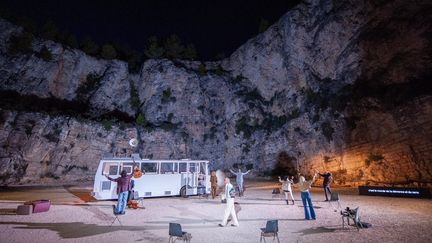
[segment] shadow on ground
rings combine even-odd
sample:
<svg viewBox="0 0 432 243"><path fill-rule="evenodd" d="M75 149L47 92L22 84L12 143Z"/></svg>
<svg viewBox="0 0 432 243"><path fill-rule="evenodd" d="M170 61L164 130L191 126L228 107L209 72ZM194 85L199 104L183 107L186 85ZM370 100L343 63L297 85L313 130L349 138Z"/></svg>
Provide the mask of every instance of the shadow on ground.
<svg viewBox="0 0 432 243"><path fill-rule="evenodd" d="M86 203L88 202L92 202L97 201L94 197L90 195L91 191L89 190L84 189L75 187L75 186L74 186L67 185L63 186L66 191L77 197L81 200Z"/></svg>
<svg viewBox="0 0 432 243"><path fill-rule="evenodd" d="M38 229L46 229L57 232L60 237L66 239L75 238L79 238L103 234L110 232L119 231L144 231L146 228L142 226L114 226L90 224L86 224L81 222L61 223L42 223L20 222L0 222L0 224L9 225L19 225L13 228L20 229L31 229L29 230Z"/></svg>
<svg viewBox="0 0 432 243"><path fill-rule="evenodd" d="M211 228L215 227L217 228L219 223L222 221L222 218L218 219L198 219L194 218L174 217L164 217L170 220L163 220L147 221L146 224L148 224L153 225L151 224L160 225L167 225L170 223L191 224L196 224L194 225L189 225L188 228ZM240 224L243 222L264 222L264 223L269 219L267 218L260 218L246 219L242 219L240 215L238 219ZM280 221L307 221L304 219L292 219L278 218L274 218ZM209 225L204 226L201 224L206 224L208 223Z"/></svg>
<svg viewBox="0 0 432 243"><path fill-rule="evenodd" d="M317 228L313 228L302 230L294 233L301 233L303 235L319 234L324 233L331 233L336 231L336 228L318 227Z"/></svg>

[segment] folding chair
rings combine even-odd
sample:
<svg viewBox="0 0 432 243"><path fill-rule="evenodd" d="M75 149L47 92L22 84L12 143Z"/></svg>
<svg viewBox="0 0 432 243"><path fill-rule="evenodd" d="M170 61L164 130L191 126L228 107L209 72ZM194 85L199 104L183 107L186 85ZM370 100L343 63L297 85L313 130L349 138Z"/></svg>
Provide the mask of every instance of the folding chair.
<svg viewBox="0 0 432 243"><path fill-rule="evenodd" d="M347 220L347 225L350 225L349 221L352 219L354 223L352 226L355 226L359 232L360 227L361 228L363 228L363 226L360 219L360 209L359 207L355 208L357 209L351 210L348 209L342 212L341 211L342 217L342 225L344 229L345 221L345 217Z"/></svg>
<svg viewBox="0 0 432 243"><path fill-rule="evenodd" d="M261 228L261 234L260 241L261 243L264 238L264 242L266 242L265 237L272 237L273 235L273 241L277 238L278 243L280 243L278 236L278 220L268 220L265 228Z"/></svg>
<svg viewBox="0 0 432 243"><path fill-rule="evenodd" d="M176 223L169 223L169 235L170 235L169 239L169 243L174 243L174 242L179 239L184 241L182 242L186 242L190 243L190 241L192 237L190 233L184 232L183 232L180 224Z"/></svg>
<svg viewBox="0 0 432 243"><path fill-rule="evenodd" d="M138 204L143 208L144 208L144 197L139 197L137 200Z"/></svg>
<svg viewBox="0 0 432 243"><path fill-rule="evenodd" d="M339 198L339 194L336 192L332 192L331 195L331 197L329 201L328 201L330 205L331 205L335 212L337 212L337 210L341 208L341 206ZM333 203L336 203L337 201L337 207L334 206Z"/></svg>
<svg viewBox="0 0 432 243"><path fill-rule="evenodd" d="M111 206L113 207L113 214L115 217L110 226L112 226L116 220L118 221L121 226L122 226L122 224L120 220L119 221L119 216L122 214L118 214L116 211L116 207L115 205Z"/></svg>

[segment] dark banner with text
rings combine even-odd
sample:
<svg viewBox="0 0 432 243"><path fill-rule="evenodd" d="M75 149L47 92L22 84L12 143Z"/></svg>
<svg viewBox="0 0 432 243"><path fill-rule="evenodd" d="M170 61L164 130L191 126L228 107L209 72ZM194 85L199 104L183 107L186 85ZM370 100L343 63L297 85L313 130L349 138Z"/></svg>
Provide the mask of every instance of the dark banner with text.
<svg viewBox="0 0 432 243"><path fill-rule="evenodd" d="M362 195L378 196L399 197L420 198L431 198L430 190L427 188L412 188L392 187L388 187L368 186L359 186L359 194Z"/></svg>

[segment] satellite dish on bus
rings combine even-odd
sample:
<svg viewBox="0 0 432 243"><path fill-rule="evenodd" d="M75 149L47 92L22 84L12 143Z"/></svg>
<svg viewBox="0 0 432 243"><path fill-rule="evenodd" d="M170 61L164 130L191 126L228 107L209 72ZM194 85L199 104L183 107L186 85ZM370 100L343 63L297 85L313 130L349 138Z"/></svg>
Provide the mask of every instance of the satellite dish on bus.
<svg viewBox="0 0 432 243"><path fill-rule="evenodd" d="M137 147L138 143L138 140L134 138L132 139L130 139L129 144L129 145L133 147Z"/></svg>

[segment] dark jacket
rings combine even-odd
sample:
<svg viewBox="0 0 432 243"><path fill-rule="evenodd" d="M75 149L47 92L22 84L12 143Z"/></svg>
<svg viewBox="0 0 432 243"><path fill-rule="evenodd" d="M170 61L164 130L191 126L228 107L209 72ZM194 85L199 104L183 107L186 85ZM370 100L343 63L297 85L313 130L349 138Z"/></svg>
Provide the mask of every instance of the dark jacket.
<svg viewBox="0 0 432 243"><path fill-rule="evenodd" d="M121 176L115 179L113 179L109 177L107 177L109 180L117 182L117 194L121 193L122 192L129 191L133 188L131 188L131 184L130 182L133 175L134 174L129 174L131 175Z"/></svg>
<svg viewBox="0 0 432 243"><path fill-rule="evenodd" d="M323 184L323 186L327 186L330 185L332 178L332 174L330 173L321 174L319 173L320 176L324 177Z"/></svg>

